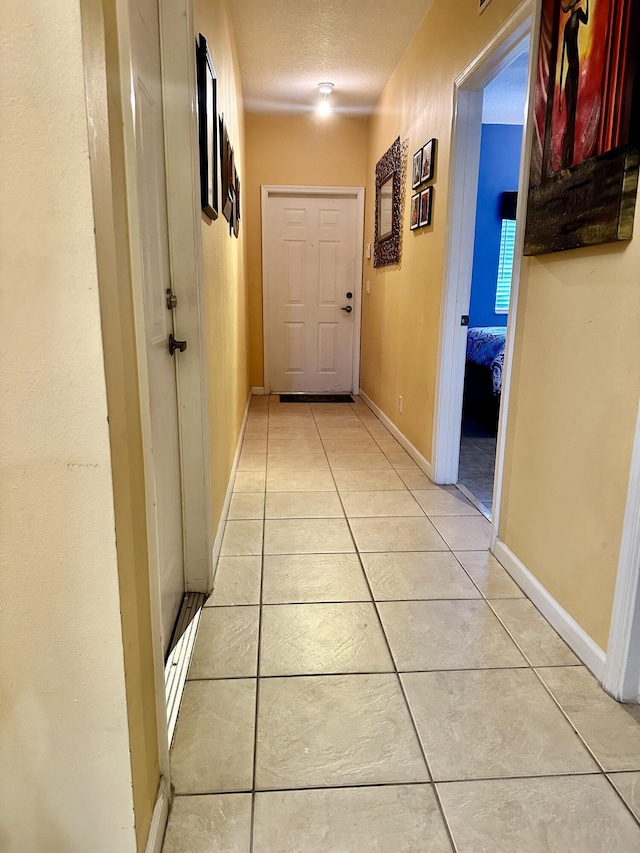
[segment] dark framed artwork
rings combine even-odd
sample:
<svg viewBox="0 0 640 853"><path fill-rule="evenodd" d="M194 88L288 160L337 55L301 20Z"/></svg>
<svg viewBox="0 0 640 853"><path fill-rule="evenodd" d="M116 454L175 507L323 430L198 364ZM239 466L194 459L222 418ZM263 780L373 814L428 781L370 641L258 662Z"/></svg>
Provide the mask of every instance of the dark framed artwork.
<svg viewBox="0 0 640 853"><path fill-rule="evenodd" d="M234 193L233 216L233 232L236 238L239 236L240 220L241 216L240 207L240 182L236 171L234 169Z"/></svg>
<svg viewBox="0 0 640 853"><path fill-rule="evenodd" d="M231 231L233 227L232 217L233 213L234 194L233 179L234 172L233 151L230 143L226 126L223 115L220 119L219 124L220 147L221 205L221 209L230 226Z"/></svg>
<svg viewBox="0 0 640 853"><path fill-rule="evenodd" d="M420 203L421 193L419 192L411 196L410 207L410 229L414 230L418 228L420 224Z"/></svg>
<svg viewBox="0 0 640 853"><path fill-rule="evenodd" d="M542 0L540 42L537 63L534 124L524 254L536 255L631 238L638 182L640 111L638 77L638 49L640 6L636 0Z"/></svg>
<svg viewBox="0 0 640 853"><path fill-rule="evenodd" d="M403 184L404 180L406 158L399 136L376 164L375 230L374 235L374 268L397 264L400 260L401 249Z"/></svg>
<svg viewBox="0 0 640 853"><path fill-rule="evenodd" d="M412 188L416 189L421 183L423 149L421 147L413 156L412 181Z"/></svg>
<svg viewBox="0 0 640 853"><path fill-rule="evenodd" d="M217 132L216 128L217 116L217 79L205 37L199 34L196 50L197 72L197 91L200 167L201 209L212 219L216 219L218 215Z"/></svg>
<svg viewBox="0 0 640 853"><path fill-rule="evenodd" d="M436 140L434 137L422 147L422 157L420 183L424 183L432 180L434 175L436 144Z"/></svg>
<svg viewBox="0 0 640 853"><path fill-rule="evenodd" d="M432 215L434 187L430 186L420 192L420 218L419 223L420 227L429 226L431 223Z"/></svg>

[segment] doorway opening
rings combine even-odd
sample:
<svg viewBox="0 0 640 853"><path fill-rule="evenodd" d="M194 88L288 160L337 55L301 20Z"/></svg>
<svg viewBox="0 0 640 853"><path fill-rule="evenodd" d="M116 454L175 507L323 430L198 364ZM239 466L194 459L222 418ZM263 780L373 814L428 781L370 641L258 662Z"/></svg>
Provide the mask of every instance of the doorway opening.
<svg viewBox="0 0 640 853"><path fill-rule="evenodd" d="M493 500L497 437L515 245L517 196L520 168L529 58L528 41L526 48L482 90L482 116L471 284L469 301L459 457L458 486L490 519Z"/></svg>

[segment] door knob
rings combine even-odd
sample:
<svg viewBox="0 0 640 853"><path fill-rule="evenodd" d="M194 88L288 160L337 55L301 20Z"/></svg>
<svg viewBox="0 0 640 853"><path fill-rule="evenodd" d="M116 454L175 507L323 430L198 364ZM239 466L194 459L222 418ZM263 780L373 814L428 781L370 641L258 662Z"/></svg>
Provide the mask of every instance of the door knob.
<svg viewBox="0 0 640 853"><path fill-rule="evenodd" d="M353 297L353 293L350 291L346 293L346 298L351 299Z"/></svg>
<svg viewBox="0 0 640 853"><path fill-rule="evenodd" d="M173 356L176 350L183 352L187 349L187 341L177 340L172 333L169 336L169 353Z"/></svg>
<svg viewBox="0 0 640 853"><path fill-rule="evenodd" d="M344 311L347 313L351 313L353 309L351 305L348 305L340 308Z"/></svg>

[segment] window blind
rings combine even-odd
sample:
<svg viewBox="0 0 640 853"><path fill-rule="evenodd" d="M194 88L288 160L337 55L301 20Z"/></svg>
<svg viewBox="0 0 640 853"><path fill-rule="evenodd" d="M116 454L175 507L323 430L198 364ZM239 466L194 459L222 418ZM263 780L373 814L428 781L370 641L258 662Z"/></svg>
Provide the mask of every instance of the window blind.
<svg viewBox="0 0 640 853"><path fill-rule="evenodd" d="M495 306L495 314L508 314L513 267L516 221L508 219L502 219L499 261L496 289Z"/></svg>

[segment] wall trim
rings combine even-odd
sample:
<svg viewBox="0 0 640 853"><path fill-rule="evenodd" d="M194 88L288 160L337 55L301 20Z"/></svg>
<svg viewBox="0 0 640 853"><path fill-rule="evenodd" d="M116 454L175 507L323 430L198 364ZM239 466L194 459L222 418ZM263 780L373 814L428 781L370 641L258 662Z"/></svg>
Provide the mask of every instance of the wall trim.
<svg viewBox="0 0 640 853"><path fill-rule="evenodd" d="M150 826L147 842L145 849L145 853L161 853L168 818L170 803L170 795L169 786L165 777L161 776Z"/></svg>
<svg viewBox="0 0 640 853"><path fill-rule="evenodd" d="M356 199L356 260L354 274L354 324L352 366L352 393L356 394L359 387L360 371L363 259L365 204L365 187L300 186L294 185L261 185L262 281L263 317L263 371L264 393L268 395L272 391L270 379L270 362L269 293L267 274L269 258L269 245L266 231L268 219L268 202L270 197L283 196L313 196L320 197L343 196Z"/></svg>
<svg viewBox="0 0 640 853"><path fill-rule="evenodd" d="M211 588L206 592L210 593L213 587L213 582L216 572L218 559L220 554L223 536L233 492L233 488L248 419L252 394L250 391L248 398L240 431L236 450L229 477L227 489L213 545L212 554L212 559L213 571Z"/></svg>
<svg viewBox="0 0 640 853"><path fill-rule="evenodd" d="M252 387L251 390L251 395L254 396L260 396L265 395L265 388L263 387Z"/></svg>
<svg viewBox="0 0 640 853"><path fill-rule="evenodd" d="M494 554L496 558L552 626L600 682L604 679L606 654L575 620L549 592L513 552L498 538L495 544Z"/></svg>
<svg viewBox="0 0 640 853"><path fill-rule="evenodd" d="M371 400L365 392L360 389L358 393L367 406L372 410L390 432L427 476L431 480L431 464L398 428L380 408Z"/></svg>

